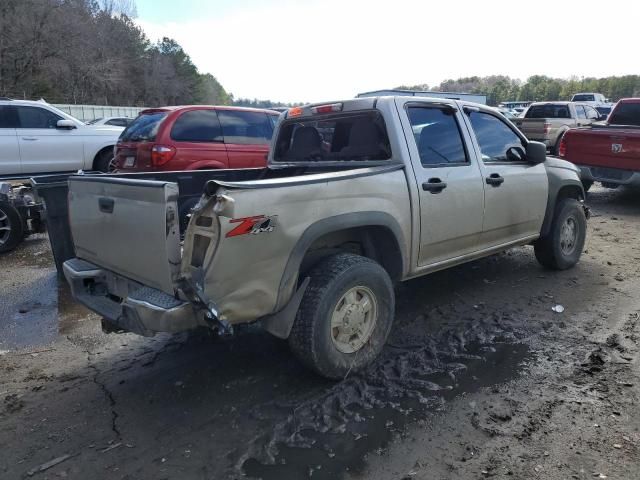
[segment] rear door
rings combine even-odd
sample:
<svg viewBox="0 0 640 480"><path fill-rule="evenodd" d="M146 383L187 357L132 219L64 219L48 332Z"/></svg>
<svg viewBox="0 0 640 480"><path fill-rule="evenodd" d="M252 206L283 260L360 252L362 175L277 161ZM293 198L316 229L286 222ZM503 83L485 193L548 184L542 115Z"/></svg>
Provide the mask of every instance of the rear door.
<svg viewBox="0 0 640 480"><path fill-rule="evenodd" d="M171 142L177 150L175 160L171 161L172 168L177 169L228 168L229 164L227 149L224 143L219 119L215 109L195 109L185 111L178 116L171 128L170 134Z"/></svg>
<svg viewBox="0 0 640 480"><path fill-rule="evenodd" d="M420 243L418 261L419 266L431 265L470 253L477 250L482 228L484 204L484 191L480 171L472 152L467 151L468 135L465 131L461 112L455 104L439 104L431 102L398 100L404 131L413 133L407 140L416 178L420 205Z"/></svg>
<svg viewBox="0 0 640 480"><path fill-rule="evenodd" d="M218 110L219 117L229 160L229 168L236 168L265 167L270 143L273 132L273 122L265 112L230 110Z"/></svg>
<svg viewBox="0 0 640 480"><path fill-rule="evenodd" d="M16 128L17 124L17 113L14 107L4 105L0 105L0 175L12 175L21 173L20 154Z"/></svg>
<svg viewBox="0 0 640 480"><path fill-rule="evenodd" d="M548 181L544 164L535 165L524 161L524 154L526 141L513 129L496 114L480 110L476 107L466 107L469 129L473 134L474 145L481 160L480 164L485 190L485 205L482 240L482 244L487 248L517 241L538 234L543 221L547 203Z"/></svg>
<svg viewBox="0 0 640 480"><path fill-rule="evenodd" d="M174 283L179 272L180 259L178 211L177 207L178 187L176 183L157 181L128 179L108 177L72 176L69 180L69 214L71 231L77 256L94 264L170 294L174 293Z"/></svg>

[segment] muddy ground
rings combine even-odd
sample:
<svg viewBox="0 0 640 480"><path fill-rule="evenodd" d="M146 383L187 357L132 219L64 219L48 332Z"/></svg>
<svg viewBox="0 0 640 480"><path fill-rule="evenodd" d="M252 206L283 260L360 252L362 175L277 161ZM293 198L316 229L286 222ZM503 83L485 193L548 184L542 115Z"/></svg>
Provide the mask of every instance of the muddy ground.
<svg viewBox="0 0 640 480"><path fill-rule="evenodd" d="M522 248L397 286L397 319L381 360L366 371L333 384L305 371L290 354L286 344L250 326L228 340L195 333L142 339L133 335L103 335L97 317L71 302L66 288L56 277L45 236L30 239L17 252L0 257L0 478L210 479L242 478L285 479L474 479L491 477L525 479L640 479L640 380L638 346L640 339L640 193L594 189L587 200L593 209L586 251L579 266L567 272L546 272L536 262L531 248ZM562 314L551 310L556 304L565 307Z"/></svg>

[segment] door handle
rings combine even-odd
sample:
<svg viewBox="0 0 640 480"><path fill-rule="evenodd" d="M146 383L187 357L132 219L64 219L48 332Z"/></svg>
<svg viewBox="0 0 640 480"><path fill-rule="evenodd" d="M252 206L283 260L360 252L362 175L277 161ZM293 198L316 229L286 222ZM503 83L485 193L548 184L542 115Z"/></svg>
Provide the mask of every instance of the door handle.
<svg viewBox="0 0 640 480"><path fill-rule="evenodd" d="M422 183L422 187L424 191L428 191L433 194L441 193L447 186L446 182L442 182L440 178L433 177L428 180L429 181Z"/></svg>
<svg viewBox="0 0 640 480"><path fill-rule="evenodd" d="M113 213L114 207L114 199L102 197L98 199L99 209L101 212L110 214Z"/></svg>
<svg viewBox="0 0 640 480"><path fill-rule="evenodd" d="M22 137L22 140L29 141L36 141L39 139L35 137Z"/></svg>
<svg viewBox="0 0 640 480"><path fill-rule="evenodd" d="M494 173L487 177L486 178L486 183L494 187L498 187L504 182L504 178L499 174L498 173Z"/></svg>

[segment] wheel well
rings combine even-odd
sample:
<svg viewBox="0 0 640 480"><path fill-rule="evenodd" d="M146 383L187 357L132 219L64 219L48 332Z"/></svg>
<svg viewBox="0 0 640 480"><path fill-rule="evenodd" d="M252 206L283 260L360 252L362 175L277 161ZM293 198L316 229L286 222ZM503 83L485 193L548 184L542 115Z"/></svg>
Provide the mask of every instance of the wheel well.
<svg viewBox="0 0 640 480"><path fill-rule="evenodd" d="M393 281L397 281L401 279L403 272L403 263L402 254L398 241L393 233L389 228L382 226L368 226L349 228L331 232L323 235L315 240L307 250L301 263L299 279L303 279L305 273L320 261L328 256L342 252L354 253L374 260L383 266Z"/></svg>
<svg viewBox="0 0 640 480"><path fill-rule="evenodd" d="M92 165L92 167L95 171L96 167L96 163L101 156L106 152L110 151L113 152L114 145L110 145L112 146L107 146L98 151L94 157Z"/></svg>
<svg viewBox="0 0 640 480"><path fill-rule="evenodd" d="M569 198L573 198L577 200L584 200L584 192L582 188L576 185L566 185L560 189L556 198L556 205L562 200Z"/></svg>

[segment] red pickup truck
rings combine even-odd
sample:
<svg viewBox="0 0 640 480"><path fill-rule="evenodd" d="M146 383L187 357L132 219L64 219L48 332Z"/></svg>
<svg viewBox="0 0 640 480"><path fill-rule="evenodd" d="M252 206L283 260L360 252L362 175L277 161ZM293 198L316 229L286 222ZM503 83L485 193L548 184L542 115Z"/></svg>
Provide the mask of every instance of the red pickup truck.
<svg viewBox="0 0 640 480"><path fill-rule="evenodd" d="M579 166L581 170L581 178L586 191L595 181L599 181L604 187L615 188L621 185L627 185L640 187L640 98L628 98L619 101L610 114L606 122L593 124L589 127L569 129L563 136L559 148L559 156Z"/></svg>

